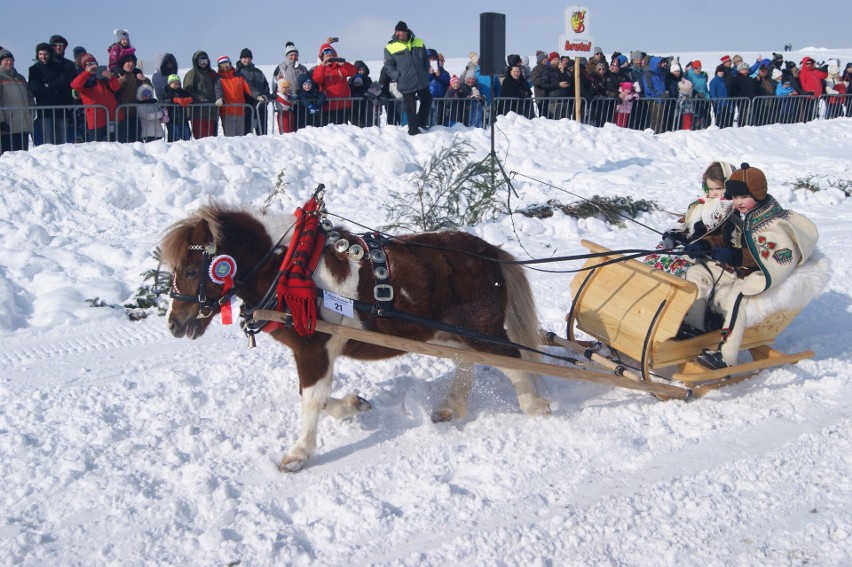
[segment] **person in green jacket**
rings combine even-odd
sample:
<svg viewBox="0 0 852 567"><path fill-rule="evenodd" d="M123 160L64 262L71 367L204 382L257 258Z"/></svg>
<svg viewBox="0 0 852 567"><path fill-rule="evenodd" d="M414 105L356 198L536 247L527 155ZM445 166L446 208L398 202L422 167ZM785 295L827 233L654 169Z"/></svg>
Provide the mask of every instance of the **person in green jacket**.
<svg viewBox="0 0 852 567"><path fill-rule="evenodd" d="M429 126L429 117L432 104L432 97L429 90L430 63L425 43L410 30L405 22L399 21L395 27L394 37L386 44L384 51L384 66L390 82L395 82L399 91L402 95L408 119L408 135L418 135L421 130L426 131ZM419 98L420 104L419 111L416 104Z"/></svg>

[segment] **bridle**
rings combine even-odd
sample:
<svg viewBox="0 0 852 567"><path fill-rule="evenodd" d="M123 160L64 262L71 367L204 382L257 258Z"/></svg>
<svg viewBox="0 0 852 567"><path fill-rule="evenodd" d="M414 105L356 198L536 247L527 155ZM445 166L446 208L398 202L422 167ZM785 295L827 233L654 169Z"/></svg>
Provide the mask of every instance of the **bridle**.
<svg viewBox="0 0 852 567"><path fill-rule="evenodd" d="M230 296L226 294L223 298L215 299L207 297L206 290L206 282L208 278L208 273L211 260L216 253L216 248L214 243L210 243L205 245L195 244L189 245L189 251L202 251L202 262L201 271L199 275L200 281L196 295L189 295L181 293L177 284L177 273L174 274L169 296L172 299L184 302L198 304L201 306L196 319L202 319L210 317L217 313L221 307L221 300Z"/></svg>

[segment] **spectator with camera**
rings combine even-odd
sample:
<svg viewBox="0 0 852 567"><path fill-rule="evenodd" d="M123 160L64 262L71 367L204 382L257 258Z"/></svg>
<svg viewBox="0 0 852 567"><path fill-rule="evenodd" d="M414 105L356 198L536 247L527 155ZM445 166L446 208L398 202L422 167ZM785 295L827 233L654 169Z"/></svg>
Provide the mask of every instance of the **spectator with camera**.
<svg viewBox="0 0 852 567"><path fill-rule="evenodd" d="M319 89L328 98L327 114L325 123L336 124L345 124L350 120L352 103L351 98L351 91L349 85L349 78L357 74L355 66L339 56L331 44L338 38L329 38L328 42L321 46L319 52L321 63L313 70L312 79Z"/></svg>

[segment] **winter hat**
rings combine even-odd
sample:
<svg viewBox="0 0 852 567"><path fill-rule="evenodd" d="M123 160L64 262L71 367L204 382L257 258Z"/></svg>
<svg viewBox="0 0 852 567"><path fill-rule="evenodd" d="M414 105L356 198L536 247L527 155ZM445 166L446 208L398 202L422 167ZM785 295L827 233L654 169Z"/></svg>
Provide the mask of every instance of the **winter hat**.
<svg viewBox="0 0 852 567"><path fill-rule="evenodd" d="M222 65L228 63L226 64L231 64L231 61L229 57L225 55L221 56L217 59L217 65L221 66Z"/></svg>
<svg viewBox="0 0 852 567"><path fill-rule="evenodd" d="M395 33L396 31L400 31L409 32L407 24L403 21L399 21L396 25L395 28Z"/></svg>
<svg viewBox="0 0 852 567"><path fill-rule="evenodd" d="M543 51L537 49L536 54L536 61L537 63L541 63L547 60L547 53Z"/></svg>
<svg viewBox="0 0 852 567"><path fill-rule="evenodd" d="M167 78L167 84L172 84L170 83L176 82L180 83L181 81L180 76L177 74L170 74Z"/></svg>
<svg viewBox="0 0 852 567"><path fill-rule="evenodd" d="M354 61L353 66L358 70L364 69L364 74L369 75L370 71L368 66L361 60L358 60Z"/></svg>
<svg viewBox="0 0 852 567"><path fill-rule="evenodd" d="M599 47L595 47L594 49L594 53L595 55L599 54L603 55L603 52L601 48Z"/></svg>
<svg viewBox="0 0 852 567"><path fill-rule="evenodd" d="M670 68L670 71L673 73L677 71L682 71L682 69L679 64L675 62L674 64L673 62Z"/></svg>
<svg viewBox="0 0 852 567"><path fill-rule="evenodd" d="M36 57L37 57L39 52L44 51L45 51L51 54L53 53L53 51L50 45L42 42L36 45L35 50Z"/></svg>
<svg viewBox="0 0 852 567"><path fill-rule="evenodd" d="M0 62L7 58L11 58L14 59L14 57L10 51L6 49L0 49Z"/></svg>
<svg viewBox="0 0 852 567"><path fill-rule="evenodd" d="M277 81L278 91L281 92L286 92L288 91L290 86L290 82L286 79L282 77L280 77Z"/></svg>
<svg viewBox="0 0 852 567"><path fill-rule="evenodd" d="M772 79L777 81L781 79L783 73L779 70L781 69L773 68L771 76Z"/></svg>
<svg viewBox="0 0 852 567"><path fill-rule="evenodd" d="M633 61L643 59L643 55L641 51L632 51L630 55L630 60Z"/></svg>
<svg viewBox="0 0 852 567"><path fill-rule="evenodd" d="M693 62L692 60L692 65L693 69L698 69L702 68L702 62L699 60L694 60Z"/></svg>
<svg viewBox="0 0 852 567"><path fill-rule="evenodd" d="M748 64L744 62L740 62L737 66L737 70L740 71L744 71L742 70L748 71L750 67L749 66Z"/></svg>
<svg viewBox="0 0 852 567"><path fill-rule="evenodd" d="M729 199L735 196L751 196L757 201L761 201L766 198L768 190L767 181L765 175L760 169L756 168L750 167L748 163L742 163L741 168L733 172L730 177L725 183L725 197Z"/></svg>
<svg viewBox="0 0 852 567"><path fill-rule="evenodd" d="M117 42L121 40L123 37L127 37L128 41L129 39L129 34L127 30L123 29L115 29L114 32L115 38Z"/></svg>
<svg viewBox="0 0 852 567"><path fill-rule="evenodd" d="M91 54L90 53L86 53L81 57L80 62L81 67L85 68L89 62L93 62L93 63L97 64L96 58Z"/></svg>
<svg viewBox="0 0 852 567"><path fill-rule="evenodd" d="M634 85L630 82L626 81L620 83L620 90L623 91L632 91Z"/></svg>
<svg viewBox="0 0 852 567"><path fill-rule="evenodd" d="M56 34L51 36L49 41L47 42L51 45L55 44L56 43L61 43L65 45L67 48L68 42L63 36Z"/></svg>
<svg viewBox="0 0 852 567"><path fill-rule="evenodd" d="M625 65L627 62L627 58L625 55L619 54L617 58L618 63L620 67Z"/></svg>
<svg viewBox="0 0 852 567"><path fill-rule="evenodd" d="M724 56L720 58L720 61L723 65L729 62L732 62L732 60L730 56L728 55L724 55Z"/></svg>
<svg viewBox="0 0 852 567"><path fill-rule="evenodd" d="M460 80L458 76L454 75L453 75L450 80L450 85L453 86L459 86L460 84Z"/></svg>
<svg viewBox="0 0 852 567"><path fill-rule="evenodd" d="M829 75L835 75L839 74L839 67L836 63L832 61L828 66L827 70Z"/></svg>
<svg viewBox="0 0 852 567"><path fill-rule="evenodd" d="M285 46L285 57L289 56L289 54L295 52L297 55L299 52L295 45L291 42L287 42Z"/></svg>
<svg viewBox="0 0 852 567"><path fill-rule="evenodd" d="M240 53L239 58L241 59L245 57L252 58L253 58L252 51L248 48L243 48Z"/></svg>
<svg viewBox="0 0 852 567"><path fill-rule="evenodd" d="M322 45L321 45L318 56L320 60L322 60L323 54L324 51L329 50L332 52L333 57L337 57L337 52L330 44L326 43Z"/></svg>
<svg viewBox="0 0 852 567"><path fill-rule="evenodd" d="M548 60L551 61L554 59L559 59L560 57L559 53L555 51L551 51L548 56Z"/></svg>
<svg viewBox="0 0 852 567"><path fill-rule="evenodd" d="M137 92L137 100L141 100L147 96L153 98L154 94L153 86L147 84L143 84L138 87Z"/></svg>
<svg viewBox="0 0 852 567"><path fill-rule="evenodd" d="M81 56L87 52L86 48L85 48L81 46L75 46L73 50L73 55L75 59Z"/></svg>
<svg viewBox="0 0 852 567"><path fill-rule="evenodd" d="M727 69L724 64L721 64L716 67L715 72L717 74L721 72L723 73L727 72Z"/></svg>

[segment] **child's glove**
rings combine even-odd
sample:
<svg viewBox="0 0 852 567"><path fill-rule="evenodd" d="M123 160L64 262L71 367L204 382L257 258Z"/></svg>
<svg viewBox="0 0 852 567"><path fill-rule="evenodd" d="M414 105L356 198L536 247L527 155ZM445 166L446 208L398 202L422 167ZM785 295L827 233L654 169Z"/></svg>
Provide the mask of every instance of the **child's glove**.
<svg viewBox="0 0 852 567"><path fill-rule="evenodd" d="M320 109L315 105L314 104L310 104L308 107L310 114L314 114L318 113Z"/></svg>
<svg viewBox="0 0 852 567"><path fill-rule="evenodd" d="M216 99L215 104L218 108L219 107L223 106L224 102L225 101L221 98L217 98L219 99Z"/></svg>
<svg viewBox="0 0 852 567"><path fill-rule="evenodd" d="M691 258L696 259L699 257L703 256L710 251L710 245L706 241L702 240L698 240L689 244L685 247L685 251Z"/></svg>
<svg viewBox="0 0 852 567"><path fill-rule="evenodd" d="M716 261L734 266L733 252L732 248L718 247L711 250L711 255Z"/></svg>

